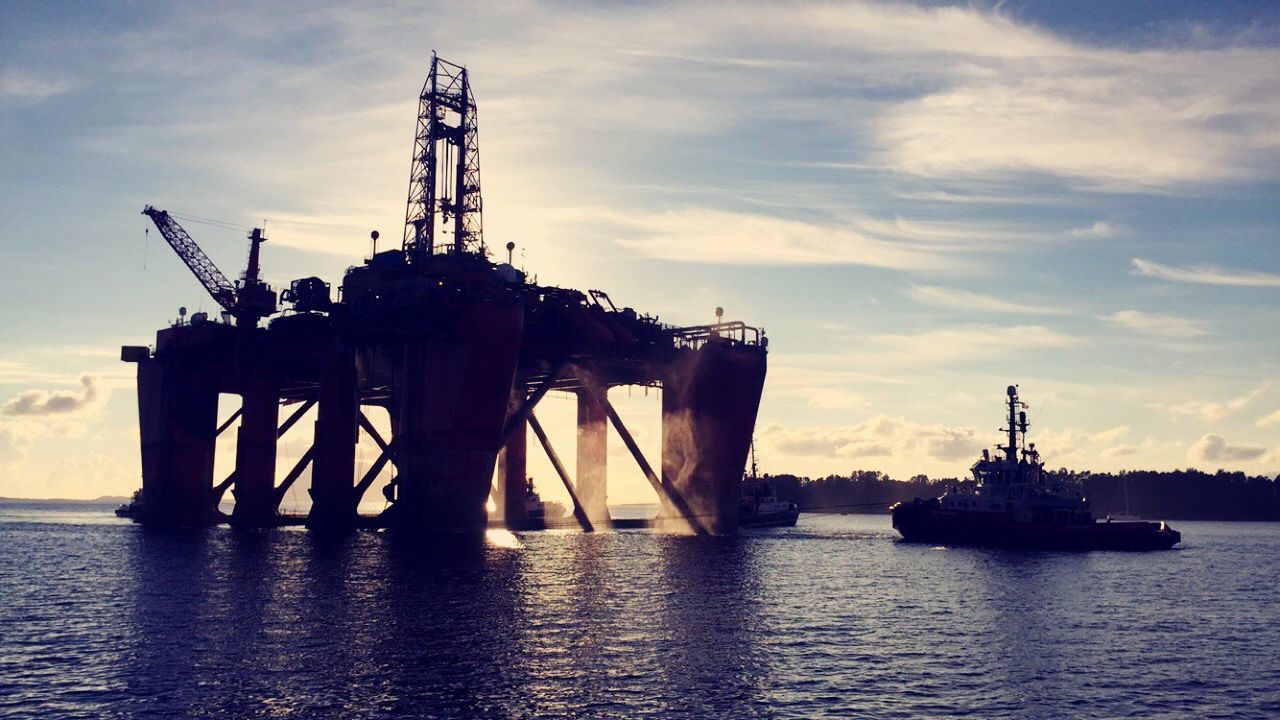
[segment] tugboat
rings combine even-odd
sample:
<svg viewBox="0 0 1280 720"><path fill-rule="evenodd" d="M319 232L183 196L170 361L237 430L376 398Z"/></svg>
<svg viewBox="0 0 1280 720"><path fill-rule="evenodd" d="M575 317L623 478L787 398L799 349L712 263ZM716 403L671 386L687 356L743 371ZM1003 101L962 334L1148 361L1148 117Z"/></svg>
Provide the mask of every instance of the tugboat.
<svg viewBox="0 0 1280 720"><path fill-rule="evenodd" d="M533 478L527 478L526 485L525 510L530 521L537 523L543 523L560 519L565 516L565 505L554 501L543 501L534 488Z"/></svg>
<svg viewBox="0 0 1280 720"><path fill-rule="evenodd" d="M114 511L116 516L122 518L136 518L141 511L143 500L142 489L138 489L133 494L129 502L118 506Z"/></svg>
<svg viewBox="0 0 1280 720"><path fill-rule="evenodd" d="M948 491L942 497L895 504L891 509L893 526L905 541L947 545L974 545L1040 549L1103 550L1146 550L1167 549L1181 541L1181 534L1162 522L1095 520L1080 486L1046 471L1034 444L1026 444L1027 423L1024 403L1019 402L1016 385L1007 387L1008 420L1007 445L996 447L1004 456L993 458L987 449L971 469L977 487L967 491Z"/></svg>
<svg viewBox="0 0 1280 720"><path fill-rule="evenodd" d="M755 458L754 445L752 445L751 456L751 473L744 475L741 485L739 505L739 527L795 527L799 514L798 506L794 503L780 500L768 480L759 477Z"/></svg>

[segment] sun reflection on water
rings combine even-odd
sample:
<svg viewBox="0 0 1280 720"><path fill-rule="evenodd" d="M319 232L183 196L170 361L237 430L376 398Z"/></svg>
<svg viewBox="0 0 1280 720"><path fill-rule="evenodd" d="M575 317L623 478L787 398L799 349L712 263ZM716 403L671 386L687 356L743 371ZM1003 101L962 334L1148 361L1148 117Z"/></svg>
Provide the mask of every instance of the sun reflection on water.
<svg viewBox="0 0 1280 720"><path fill-rule="evenodd" d="M524 546L516 535L507 529L497 528L486 529L485 536L486 544L491 547L506 549L523 549Z"/></svg>

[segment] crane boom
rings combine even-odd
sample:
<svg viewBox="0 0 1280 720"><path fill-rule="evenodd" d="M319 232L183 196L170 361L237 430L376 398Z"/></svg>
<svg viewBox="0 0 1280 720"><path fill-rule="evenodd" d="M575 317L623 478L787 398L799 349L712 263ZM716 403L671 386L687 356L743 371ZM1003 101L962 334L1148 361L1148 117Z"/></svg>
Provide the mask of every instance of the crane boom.
<svg viewBox="0 0 1280 720"><path fill-rule="evenodd" d="M217 267L185 230L172 217L167 211L158 210L148 204L141 213L150 217L161 234L218 304L228 311L236 310L237 292L235 286Z"/></svg>

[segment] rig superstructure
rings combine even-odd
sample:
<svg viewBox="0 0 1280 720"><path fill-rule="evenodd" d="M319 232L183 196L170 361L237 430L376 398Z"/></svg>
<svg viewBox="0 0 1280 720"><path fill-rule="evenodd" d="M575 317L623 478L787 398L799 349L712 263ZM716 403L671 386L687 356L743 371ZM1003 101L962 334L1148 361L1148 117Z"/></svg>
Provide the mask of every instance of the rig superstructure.
<svg viewBox="0 0 1280 720"><path fill-rule="evenodd" d="M370 525L406 532L475 531L489 524L486 508L497 466L496 502L501 520L513 528L527 524L526 427L538 439L573 500L573 516L586 531L608 525L606 441L611 424L662 501L659 518L699 532L721 534L736 531L739 482L749 449L766 372L768 342L760 330L735 321L677 328L613 303L605 293L537 285L511 264L490 261L482 231L476 106L466 69L434 57L420 100L403 240L399 248L376 252L362 264L347 270L336 299L320 277L296 279L279 296L289 310L281 312L275 293L259 278L258 251L265 234L253 230L248 270L238 284L224 277L169 213L149 207L144 211L225 312L222 322L201 313L158 332L154 348L125 346L121 359L137 364L143 487L136 520L160 526L209 525L225 520L244 528L280 525L279 507L286 491L310 469L311 508L304 522L314 530L339 531ZM656 469L645 457L609 400L608 389L631 384L662 388L662 456ZM551 390L574 393L577 400L576 477L570 478L535 413L539 401ZM313 407L317 409L311 448L278 480L276 442ZM216 438L238 421L235 470L225 479L213 478ZM389 507L376 517L361 517L356 507L379 478ZM362 431L381 449L377 460L357 474L356 447ZM240 408L219 424L218 397L222 392L241 396ZM391 437L383 438L365 412L385 408L390 420ZM229 519L218 508L228 489L235 499Z"/></svg>

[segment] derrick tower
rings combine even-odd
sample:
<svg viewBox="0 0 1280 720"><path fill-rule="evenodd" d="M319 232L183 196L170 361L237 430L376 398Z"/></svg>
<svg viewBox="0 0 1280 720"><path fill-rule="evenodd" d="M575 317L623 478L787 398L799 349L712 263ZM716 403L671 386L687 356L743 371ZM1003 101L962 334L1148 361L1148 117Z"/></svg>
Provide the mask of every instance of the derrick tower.
<svg viewBox="0 0 1280 720"><path fill-rule="evenodd" d="M438 252L469 252L483 254L477 118L477 109L466 68L440 59L433 52L430 72L420 94L420 104L411 169L403 245L406 256L411 260Z"/></svg>

